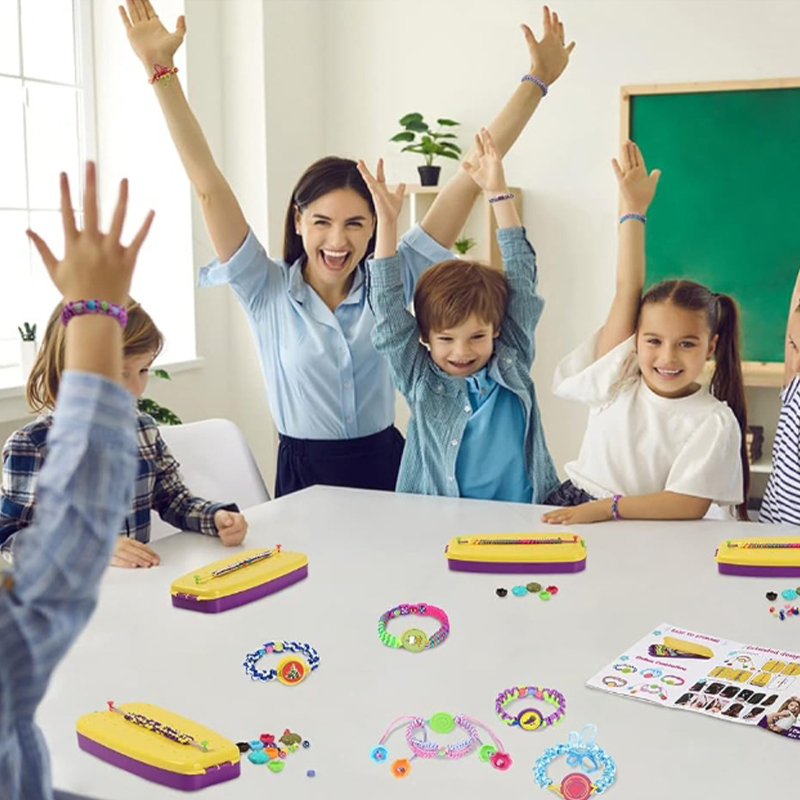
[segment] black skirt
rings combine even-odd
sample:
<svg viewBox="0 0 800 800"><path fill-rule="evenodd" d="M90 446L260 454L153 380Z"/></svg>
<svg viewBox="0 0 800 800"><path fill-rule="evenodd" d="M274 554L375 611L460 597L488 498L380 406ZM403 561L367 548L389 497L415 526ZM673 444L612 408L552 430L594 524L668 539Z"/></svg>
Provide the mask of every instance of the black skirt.
<svg viewBox="0 0 800 800"><path fill-rule="evenodd" d="M279 497L315 485L322 485L394 491L405 441L401 434L393 425L373 435L354 439L336 440L320 440L298 439L280 434L275 496Z"/></svg>

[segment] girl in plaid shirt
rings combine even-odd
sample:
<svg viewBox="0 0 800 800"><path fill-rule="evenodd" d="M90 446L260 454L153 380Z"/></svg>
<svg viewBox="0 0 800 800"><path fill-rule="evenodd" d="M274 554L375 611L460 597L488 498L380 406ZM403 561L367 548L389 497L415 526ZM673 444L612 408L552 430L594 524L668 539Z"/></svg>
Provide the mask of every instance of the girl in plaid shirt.
<svg viewBox="0 0 800 800"><path fill-rule="evenodd" d="M110 564L123 567L150 567L159 563L159 556L149 547L151 509L156 511L164 521L178 528L218 537L227 546L239 545L247 534L247 523L235 504L214 503L194 496L181 480L178 463L172 456L162 438L155 422L149 415L139 413L137 420L139 463L132 504L116 543ZM26 392L31 410L42 413L38 419L13 433L3 448L3 479L0 491L0 543L5 553L10 553L11 538L19 530L30 525L34 517L36 483L47 454L47 436L53 422L53 413L64 363L64 329L60 321L61 307L59 303L48 322L43 343L27 383ZM138 303L131 301L128 306L128 321L124 333L123 384L138 399L146 389L150 366L163 347L163 337L149 316Z"/></svg>

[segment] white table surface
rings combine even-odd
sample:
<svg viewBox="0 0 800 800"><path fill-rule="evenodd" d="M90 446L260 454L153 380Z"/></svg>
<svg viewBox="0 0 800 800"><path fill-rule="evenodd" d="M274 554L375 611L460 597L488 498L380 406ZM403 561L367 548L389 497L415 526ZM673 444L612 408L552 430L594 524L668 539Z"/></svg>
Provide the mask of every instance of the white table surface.
<svg viewBox="0 0 800 800"><path fill-rule="evenodd" d="M170 584L175 577L231 553L215 540L186 532L154 543L162 564L149 570L108 569L96 613L54 677L38 716L50 747L55 786L105 800L135 800L187 796L140 778L78 750L75 719L114 702L147 701L193 719L237 742L290 728L310 740L311 747L289 755L282 774L242 759L240 778L202 790L202 798L263 798L278 790L294 798L432 798L453 790L462 798L484 798L491 794L551 798L533 783L531 768L538 755L590 721L599 726L598 742L617 760L618 781L608 790L613 798L702 798L714 793L732 798L779 796L798 788L799 745L765 731L586 689L585 681L661 622L746 643L791 650L800 644L800 617L782 622L767 614L766 590L784 590L793 580L719 576L713 556L718 542L732 536L767 534L763 527L710 521L665 523L626 521L574 527L588 542L587 570L578 574L535 578L559 586L560 593L547 603L534 596L498 598L494 588L528 582L533 577L449 572L443 550L451 536L477 533L558 530L538 523L541 507L315 487L252 509L247 547L281 545L309 555L309 578L271 596L221 614L207 615L171 607ZM472 755L455 762L414 760L409 776L399 781L368 755L391 720L402 715L430 716L437 711L467 714L487 724L498 734L515 762L503 773ZM399 603L428 602L447 610L453 630L443 646L416 654L384 647L375 633L379 615ZM252 682L242 669L243 657L271 638L307 641L320 651L320 667L296 687ZM496 694L513 684L557 687L567 698L567 714L562 724L530 733L503 726L493 712ZM389 759L410 756L401 729L388 741ZM393 625L433 630L432 620L413 617ZM774 526L769 533L786 534L788 529Z"/></svg>

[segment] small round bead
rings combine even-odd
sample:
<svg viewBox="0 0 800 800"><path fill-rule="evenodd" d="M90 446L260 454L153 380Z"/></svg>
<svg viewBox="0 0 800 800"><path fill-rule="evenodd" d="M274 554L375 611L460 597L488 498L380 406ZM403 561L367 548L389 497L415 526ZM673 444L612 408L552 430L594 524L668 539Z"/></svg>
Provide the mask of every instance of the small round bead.
<svg viewBox="0 0 800 800"><path fill-rule="evenodd" d="M507 594L507 589L501 587L496 589L496 592L497 596L501 597L505 597Z"/></svg>
<svg viewBox="0 0 800 800"><path fill-rule="evenodd" d="M311 778L315 777L316 773L314 769L308 769L306 773L307 777Z"/></svg>
<svg viewBox="0 0 800 800"><path fill-rule="evenodd" d="M531 593L538 593L542 588L541 584L535 582L527 583L526 587L527 591Z"/></svg>

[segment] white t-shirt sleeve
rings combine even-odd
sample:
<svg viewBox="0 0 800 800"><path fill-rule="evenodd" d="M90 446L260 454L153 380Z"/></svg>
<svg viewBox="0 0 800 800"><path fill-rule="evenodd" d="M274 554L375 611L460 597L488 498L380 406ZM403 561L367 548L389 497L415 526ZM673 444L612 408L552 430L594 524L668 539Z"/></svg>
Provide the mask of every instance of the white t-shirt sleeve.
<svg viewBox="0 0 800 800"><path fill-rule="evenodd" d="M594 359L598 340L601 331L597 331L590 339L582 344L563 359L558 365L554 374L553 391L556 396L566 399L581 402L591 407L604 406L612 400L617 389L629 378L637 378L639 373L635 355L635 337L631 336L600 358Z"/></svg>
<svg viewBox="0 0 800 800"><path fill-rule="evenodd" d="M734 505L743 502L743 483L741 453L741 431L733 412L725 405L720 402L720 408L714 410L686 442L674 462L668 476L665 490L709 499L721 505Z"/></svg>

